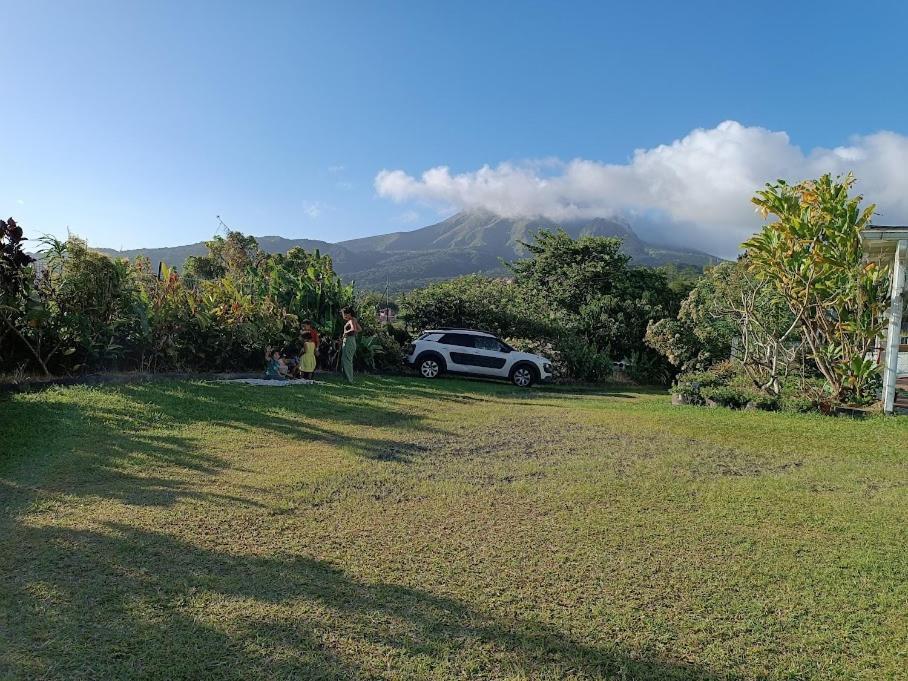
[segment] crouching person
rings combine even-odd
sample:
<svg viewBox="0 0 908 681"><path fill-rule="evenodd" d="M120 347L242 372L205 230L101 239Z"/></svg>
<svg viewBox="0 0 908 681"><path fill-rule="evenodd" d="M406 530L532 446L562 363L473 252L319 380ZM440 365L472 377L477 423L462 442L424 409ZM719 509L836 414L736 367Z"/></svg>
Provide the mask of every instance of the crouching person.
<svg viewBox="0 0 908 681"><path fill-rule="evenodd" d="M281 356L279 352L268 346L266 350L265 356L267 364L266 365L265 378L272 380L287 380L288 368Z"/></svg>

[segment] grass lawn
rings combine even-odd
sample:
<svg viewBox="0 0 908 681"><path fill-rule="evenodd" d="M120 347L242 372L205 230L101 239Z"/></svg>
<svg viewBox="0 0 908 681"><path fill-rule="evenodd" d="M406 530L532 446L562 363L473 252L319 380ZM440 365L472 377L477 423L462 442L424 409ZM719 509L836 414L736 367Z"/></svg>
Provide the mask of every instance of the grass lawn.
<svg viewBox="0 0 908 681"><path fill-rule="evenodd" d="M172 382L52 390L0 399L0 679L112 679L908 679L908 418L845 419L671 407L666 394L619 388L592 393L552 388L519 392L509 386L466 381L366 378L353 388L337 383L277 389L198 382Z"/></svg>

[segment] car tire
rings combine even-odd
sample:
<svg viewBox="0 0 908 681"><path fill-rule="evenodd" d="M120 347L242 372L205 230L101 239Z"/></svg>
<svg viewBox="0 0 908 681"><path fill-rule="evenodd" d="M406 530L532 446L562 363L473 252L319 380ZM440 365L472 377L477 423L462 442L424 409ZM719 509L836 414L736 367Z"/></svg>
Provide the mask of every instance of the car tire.
<svg viewBox="0 0 908 681"><path fill-rule="evenodd" d="M417 366L419 373L423 378L430 379L438 378L444 371L444 364L442 359L434 355L430 355L422 358L418 361Z"/></svg>
<svg viewBox="0 0 908 681"><path fill-rule="evenodd" d="M511 383L520 388L530 388L537 379L536 372L532 366L525 364L521 364L514 367L511 372L510 377Z"/></svg>

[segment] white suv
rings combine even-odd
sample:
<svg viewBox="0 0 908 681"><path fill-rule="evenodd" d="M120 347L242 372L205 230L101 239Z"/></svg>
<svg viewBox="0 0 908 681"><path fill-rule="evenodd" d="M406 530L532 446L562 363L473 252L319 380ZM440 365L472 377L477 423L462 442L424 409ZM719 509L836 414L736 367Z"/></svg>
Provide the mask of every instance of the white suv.
<svg viewBox="0 0 908 681"><path fill-rule="evenodd" d="M490 333L467 329L440 328L426 331L405 349L405 362L426 378L435 378L445 372L482 377L509 379L517 387L528 387L538 381L550 381L553 375L551 362L543 356L517 351Z"/></svg>

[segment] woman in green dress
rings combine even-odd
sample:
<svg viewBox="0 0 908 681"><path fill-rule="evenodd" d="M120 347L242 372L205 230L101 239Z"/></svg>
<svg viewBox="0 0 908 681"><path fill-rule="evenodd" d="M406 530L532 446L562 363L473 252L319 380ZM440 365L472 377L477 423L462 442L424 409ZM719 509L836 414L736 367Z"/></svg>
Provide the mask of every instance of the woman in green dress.
<svg viewBox="0 0 908 681"><path fill-rule="evenodd" d="M345 322L343 333L343 341L341 358L343 371L344 375L349 383L353 383L353 362L356 351L357 344L356 340L357 334L361 331L361 327L354 314L353 309L349 307L345 307L342 311L342 315Z"/></svg>
<svg viewBox="0 0 908 681"><path fill-rule="evenodd" d="M302 345L299 368L301 374L304 379L311 380L316 367L315 343L313 341L312 334L306 331L302 336Z"/></svg>

